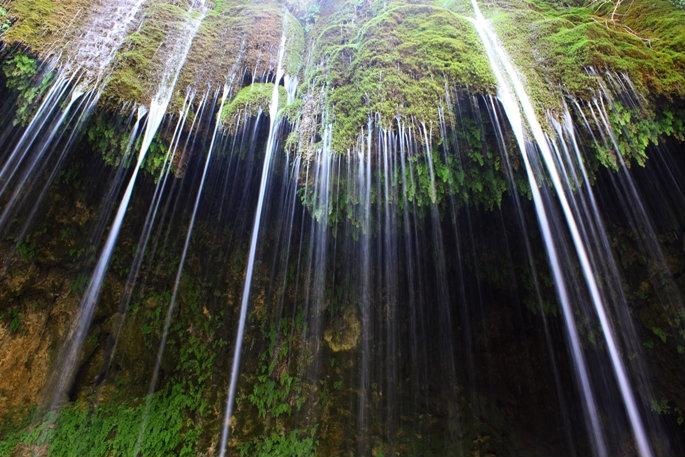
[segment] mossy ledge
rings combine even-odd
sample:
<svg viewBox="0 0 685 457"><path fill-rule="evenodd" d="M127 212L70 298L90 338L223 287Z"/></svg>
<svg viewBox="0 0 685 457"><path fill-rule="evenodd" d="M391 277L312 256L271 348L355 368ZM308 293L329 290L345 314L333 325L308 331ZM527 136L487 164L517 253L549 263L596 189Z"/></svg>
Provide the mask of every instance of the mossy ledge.
<svg viewBox="0 0 685 457"><path fill-rule="evenodd" d="M211 3L184 66L169 111L176 113L189 86L199 91L217 90L230 81L230 97L221 116L229 133L233 133L238 115L255 116L260 109L267 114L276 65L280 39L286 27L285 73L301 82L296 99L283 113L292 127L285 146L309 158L318 146L325 126L331 125L333 151L340 153L356 148L369 121L391 130L399 122L415 131L426 125L435 145L441 144L440 120L449 131L463 130L450 104L449 95L462 90L477 96L495 95L496 87L482 46L470 19L473 13L469 1L396 0L387 2L321 1L314 10L308 2L218 0ZM658 144L664 136L683 138L682 101L685 96L685 33L679 25L685 22L685 11L667 0L636 0L619 10L615 20L605 8L596 8L588 3L535 0L500 0L481 5L521 71L541 115L561 112L565 100L587 101L596 98L606 72L623 75L644 101L640 109L628 106L611 116L624 158L643 165L650 145ZM50 79L41 75L38 62L60 48L57 30L61 24L67 37L87 20L91 9L80 0L40 0L32 10L26 0L9 1L5 15L10 24L2 37L11 50L30 49L9 54L3 67L8 87L18 93L21 115L26 118ZM149 104L170 38L188 18L185 6L172 0L147 2L141 14L140 27L133 31L115 57L99 109L115 113L124 102ZM595 152L598 164L611 168L618 166L614 152L598 146ZM500 184L486 206L501 199ZM642 122L625 124L626 117Z"/></svg>
<svg viewBox="0 0 685 457"><path fill-rule="evenodd" d="M222 113L220 114L222 122L229 132L234 133L242 117L256 117L261 113L268 117L269 113L269 107L272 99L274 87L274 83L255 83L241 89L223 109ZM279 85L279 107L285 106L287 99L287 95L284 87Z"/></svg>

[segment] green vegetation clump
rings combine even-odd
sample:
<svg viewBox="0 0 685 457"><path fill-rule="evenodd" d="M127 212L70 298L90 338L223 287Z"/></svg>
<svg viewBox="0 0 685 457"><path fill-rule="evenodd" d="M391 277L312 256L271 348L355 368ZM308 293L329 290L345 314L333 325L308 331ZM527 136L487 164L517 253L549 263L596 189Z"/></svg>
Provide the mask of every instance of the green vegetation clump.
<svg viewBox="0 0 685 457"><path fill-rule="evenodd" d="M0 7L0 37L4 33L9 29L11 25L11 21L8 17L8 13L6 9L4 7Z"/></svg>
<svg viewBox="0 0 685 457"><path fill-rule="evenodd" d="M17 96L15 115L14 124L27 124L39 98L48 88L54 77L52 72L44 73L39 72L39 65L36 59L23 52L19 52L2 63L2 69L5 79L5 84L8 89L15 92Z"/></svg>
<svg viewBox="0 0 685 457"><path fill-rule="evenodd" d="M487 147L468 147L460 155L450 154L441 154L436 151L431 152L434 175L434 183L431 179L428 164L424 157L414 156L409 159L412 164L414 175L403 177L407 184L406 193L407 201L421 207L446 201L451 198L463 205L469 205L480 206L491 210L500 206L503 197L507 190L507 185L498 153Z"/></svg>
<svg viewBox="0 0 685 457"><path fill-rule="evenodd" d="M183 306L171 327L166 358L172 359L171 363L164 361L162 378L164 382L153 395L136 395L141 385L148 386L150 365L144 362L139 369L137 362L150 356L149 349L158 347L169 296L168 290L156 296L158 306L150 306L139 301L133 302L129 317L131 325L126 327L120 338L114 366L124 361L126 367L113 382L93 387L97 392L95 398L80 396L77 401L66 405L58 412L48 413L36 424L20 424L15 430L2 430L0 437L0 457L37 454L58 457L91 457L136 455L134 451L140 444L139 455L150 456L197 456L209 445L203 441L207 436L207 423L215 418L212 400L217 388L212 383L216 360L226 343L216 336L222 321L219 315L211 313L207 308L205 291L194 278L184 277L180 296ZM175 272L176 262L168 264L168 271ZM126 261L123 276L130 263Z"/></svg>
<svg viewBox="0 0 685 457"><path fill-rule="evenodd" d="M669 107L660 110L630 109L618 101L614 101L609 107L608 115L618 148L625 161L630 164L635 163L640 166L645 166L648 159L648 147L659 145L662 139L668 137L685 142L685 109L673 109ZM619 168L613 145L595 144L595 154L601 165L614 170Z"/></svg>
<svg viewBox="0 0 685 457"><path fill-rule="evenodd" d="M243 76L248 74L261 75L275 74L278 58L279 47L283 33L284 20L286 25L286 43L284 69L288 75L297 76L302 71L305 42L304 31L297 18L289 14L276 0L263 0L252 2L246 2L239 0L225 0L214 3L214 8L207 14L194 41L179 81L178 92L188 86L220 87L227 82L233 83L231 89L238 90L243 82ZM206 65L211 61L213 65Z"/></svg>
<svg viewBox="0 0 685 457"><path fill-rule="evenodd" d="M360 131L369 118L378 114L388 126L398 116L434 125L438 125L438 108L444 103L447 87L466 87L476 92L493 93L494 83L485 54L475 31L467 18L446 9L427 5L418 5L401 2L392 2L377 15L364 19L352 19L349 11L334 14L321 29L313 45L315 52L314 59L323 61L324 65L309 76L311 85L328 86L327 97L330 119L334 126L332 144L335 151L342 152L354 146Z"/></svg>
<svg viewBox="0 0 685 457"><path fill-rule="evenodd" d="M282 434L274 433L257 441L246 444L239 449L239 455L242 457L315 457L316 443L313 437L304 433L297 431L292 431L286 434Z"/></svg>
<svg viewBox="0 0 685 457"><path fill-rule="evenodd" d="M141 134L136 138L131 138L130 125L121 125L121 119L105 111L101 111L94 116L89 125L86 134L88 142L94 152L99 154L108 165L115 167L120 165L122 160L130 160L135 157L137 152L141 148L142 138ZM150 145L142 168L155 178L159 178L169 147L158 132Z"/></svg>
<svg viewBox="0 0 685 457"><path fill-rule="evenodd" d="M195 455L196 440L187 441L186 432L195 427L192 420L186 414L187 409L192 408L194 399L186 394L177 386L167 391L157 393L137 403L125 402L110 403L92 407L82 402L73 404L63 409L58 414L50 414L38 427L31 427L7 436L0 442L0 456L12 456L19 450L25 451L47 449L50 455L55 457L119 455L133 455L145 415L146 403L149 403L149 420L145 427L146 432L140 444L142 455Z"/></svg>
<svg viewBox="0 0 685 457"><path fill-rule="evenodd" d="M39 54L50 51L54 51L54 46L68 42L81 27L83 21L87 18L94 2L87 0L11 0L3 5L6 14L0 14L0 33L2 33L2 23L6 26L1 39L8 44L18 45Z"/></svg>
<svg viewBox="0 0 685 457"><path fill-rule="evenodd" d="M274 84L270 83L254 83L242 89L225 105L221 114L221 120L229 129L234 128L239 117L246 114L249 117L256 117L260 111L267 116L273 94ZM283 87L279 85L279 106L282 107L286 104L287 99L287 95Z"/></svg>
<svg viewBox="0 0 685 457"><path fill-rule="evenodd" d="M297 77L300 73L303 65L303 61L306 42L305 31L299 21L293 15L287 15L286 24L286 35L285 58L284 67L286 74Z"/></svg>
<svg viewBox="0 0 685 457"><path fill-rule="evenodd" d="M50 0L20 0L12 2L9 6L9 14L4 16L13 19L15 23L3 36L4 41L21 43L30 48L37 49L43 49L44 36L55 32L56 25L54 21L58 1Z"/></svg>

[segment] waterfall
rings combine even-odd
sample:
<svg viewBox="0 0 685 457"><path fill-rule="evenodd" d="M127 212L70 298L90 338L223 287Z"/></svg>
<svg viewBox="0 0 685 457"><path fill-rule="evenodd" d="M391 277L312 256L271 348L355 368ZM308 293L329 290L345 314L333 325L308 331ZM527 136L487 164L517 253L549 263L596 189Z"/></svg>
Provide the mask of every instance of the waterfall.
<svg viewBox="0 0 685 457"><path fill-rule="evenodd" d="M15 190L0 216L0 232L6 223L7 218L20 202L20 196L30 194L30 181L46 166L47 160L58 146L61 151L46 186L51 184L70 149L76 133L84 125L100 98L106 70L110 67L116 53L121 47L141 7L145 0L101 1L93 12L86 30L70 48L75 48L74 52L62 66L56 69L54 59L44 66L40 74L42 81L50 81L51 75L56 73L38 107L0 170L0 197L11 183ZM69 129L72 133L64 144L59 141ZM33 205L35 211L42 200L43 194ZM21 170L21 177L15 180L15 174ZM73 119L77 119L75 125L71 125ZM40 144L35 143L40 137Z"/></svg>
<svg viewBox="0 0 685 457"><path fill-rule="evenodd" d="M215 147L215 144L221 123L221 114L229 92L229 85L224 86L224 87L216 117L215 124L203 169L200 182L194 203L189 224L173 286L171 298L165 318L162 333L162 337L148 391L148 398L143 420L139 434L136 455L140 450L149 414L150 403L150 399L157 385L163 357L174 313L176 309L179 290L188 251L192 237L198 210L205 184L209 167Z"/></svg>
<svg viewBox="0 0 685 457"><path fill-rule="evenodd" d="M100 80L105 76L104 72L110 65L133 25L135 19L146 0L107 0L98 4L85 31L78 41L77 49L69 64L74 65L77 71L82 68L86 74L86 82L91 83Z"/></svg>
<svg viewBox="0 0 685 457"><path fill-rule="evenodd" d="M269 110L269 128L260 183L258 198L251 239L240 309L234 349L233 354L228 392L224 415L219 455L222 457L226 456L239 375L241 354L248 312L257 247L261 226L261 221L266 192L270 177L272 157L278 144L277 131L280 124L278 116L279 104L279 84L284 75L283 63L285 52L287 23L284 19L282 35L278 55L278 60Z"/></svg>
<svg viewBox="0 0 685 457"><path fill-rule="evenodd" d="M166 153L152 200L145 219L145 223L138 242L134 259L128 275L119 307L119 318L116 326L113 346L109 352L106 364L102 372L102 377L105 378L116 352L118 342L122 332L132 297L133 291L137 281L143 261L147 252L147 247L155 224L162 199L169 179L171 167L176 156L181 138L195 95L193 91L188 91L179 114L179 118L173 133L169 149ZM134 137L138 127L134 127L132 137ZM203 98L201 105L205 102Z"/></svg>
<svg viewBox="0 0 685 457"><path fill-rule="evenodd" d="M289 456L444 457L519 455L566 457L669 457L683 454L685 319L682 291L685 286L685 159L670 149L684 140L681 65L675 22L685 15L673 2L625 1L611 21L603 6L544 0L518 2L240 0L60 0L0 0L0 40L10 40L0 55L3 125L0 131L0 347L0 454Z"/></svg>
<svg viewBox="0 0 685 457"><path fill-rule="evenodd" d="M481 12L477 2L473 0L475 18L473 22L484 46L498 85L498 95L518 142L531 188L551 267L555 277L555 284L564 313L571 345L589 417L597 455L601 457L608 456L592 391L588 379L587 367L582 355L566 283L559 264L555 235L549 220L548 209L540 193L538 180L531 164L537 160L534 147L537 147L556 193L582 269L583 276L594 306L610 356L612 368L617 381L639 452L642 457L652 457L653 453L641 416L638 405L609 316L597 282L597 275L590 262L588 248L583 241L576 216L572 211L565 188L561 180L560 172L530 98L518 73L503 47L499 43L498 38ZM526 133L527 127L533 137L534 145L530 145Z"/></svg>
<svg viewBox="0 0 685 457"><path fill-rule="evenodd" d="M55 379L51 394L50 410L58 407L71 384L82 346L90 326L110 263L138 177L152 142L163 119L175 88L177 79L204 14L204 5L200 4L202 13L187 22L183 31L174 44L164 68L159 87L151 102L149 110L141 107L138 113L138 119L147 114L147 121L135 165L113 220L106 240L101 251L81 303L76 323L72 329L63 350L58 367L55 371Z"/></svg>

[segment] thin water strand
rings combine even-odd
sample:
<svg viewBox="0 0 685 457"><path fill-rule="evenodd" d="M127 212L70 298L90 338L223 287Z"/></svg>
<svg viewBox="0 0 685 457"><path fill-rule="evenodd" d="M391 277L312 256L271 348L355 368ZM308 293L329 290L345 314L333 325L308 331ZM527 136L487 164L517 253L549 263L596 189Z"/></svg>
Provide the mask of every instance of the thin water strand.
<svg viewBox="0 0 685 457"><path fill-rule="evenodd" d="M279 106L279 83L284 74L283 63L285 51L286 37L285 29L287 24L284 24L279 50L277 70L269 109L270 121L257 205L250 244L250 247L241 302L238 326L236 336L227 398L224 415L219 453L220 457L226 457L239 374L240 363L252 283L257 246L261 227L262 211L271 168L272 157L275 151L277 142L277 131L279 124L278 114Z"/></svg>

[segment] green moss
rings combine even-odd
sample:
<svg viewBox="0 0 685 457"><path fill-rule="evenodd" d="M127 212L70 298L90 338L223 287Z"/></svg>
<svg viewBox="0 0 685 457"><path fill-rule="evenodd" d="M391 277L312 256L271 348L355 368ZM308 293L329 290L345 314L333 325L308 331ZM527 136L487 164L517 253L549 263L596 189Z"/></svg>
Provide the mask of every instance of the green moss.
<svg viewBox="0 0 685 457"><path fill-rule="evenodd" d="M57 2L53 0L25 0L23 1L15 1L10 5L9 16L15 22L11 29L7 31L3 39L9 42L20 42L31 48L41 48L46 34L54 33L55 24L53 19L57 9Z"/></svg>
<svg viewBox="0 0 685 457"><path fill-rule="evenodd" d="M619 21L611 21L608 13L592 7L564 7L537 0L518 0L511 2L504 2L505 6L492 12L492 19L503 43L507 47L519 68L525 74L532 97L541 109L553 109L559 106L559 89L565 93L580 97L588 97L598 86L598 81L584 70L591 66L599 72L612 71L627 74L641 92L664 97L683 97L685 93L685 31L682 25L685 21L685 13L666 1L636 0L629 7L619 11Z"/></svg>
<svg viewBox="0 0 685 457"><path fill-rule="evenodd" d="M285 59L284 67L286 74L293 76L298 76L302 68L305 48L305 32L299 21L293 16L288 14L286 21L287 21Z"/></svg>
<svg viewBox="0 0 685 457"><path fill-rule="evenodd" d="M284 9L276 0L262 0L251 2L246 2L239 0L225 0L220 3L216 3L203 22L192 46L178 84L179 91L190 85L200 85L204 87L221 87L228 80L234 81L232 89L238 90L243 81L241 76L254 72L261 75L275 72L279 47L283 31ZM302 63L302 52L304 48L302 28L295 17L286 13L289 26L285 67L288 74L297 75Z"/></svg>
<svg viewBox="0 0 685 457"><path fill-rule="evenodd" d="M164 2L151 2L145 11L145 19L142 26L135 32L129 34L121 50L117 53L116 62L103 97L115 106L125 101L131 101L147 105L156 91L160 76L165 64L166 57L163 51L165 40L169 37L177 36L188 19L188 10L181 5L164 1Z"/></svg>
<svg viewBox="0 0 685 457"><path fill-rule="evenodd" d="M221 115L222 123L230 128L234 126L239 116L246 113L251 117L256 116L260 111L268 116L268 114L274 87L273 83L255 83L241 89L231 101L225 105ZM283 87L279 85L279 106L285 106L287 99L287 95Z"/></svg>
<svg viewBox="0 0 685 457"><path fill-rule="evenodd" d="M55 45L59 45L67 42L77 34L83 22L89 15L93 2L86 0L11 0L7 2L3 2L6 13L4 20L0 17L0 24L11 25L2 36L2 40L6 43L19 45L30 49L34 52L39 53L55 50Z"/></svg>
<svg viewBox="0 0 685 457"><path fill-rule="evenodd" d="M350 307L342 311L341 315L336 317L324 331L323 338L330 350L334 352L341 352L350 351L356 349L359 343L361 332L361 323L358 314L354 308Z"/></svg>
<svg viewBox="0 0 685 457"><path fill-rule="evenodd" d="M352 147L369 116L379 115L388 124L397 116L437 125L438 109L445 99L446 86L467 87L479 92L493 92L494 84L484 52L472 26L466 18L443 8L414 5L401 2L392 2L389 7L356 27L359 32L349 37L336 29L346 19L337 15L329 20L330 26L323 28L315 44L318 49L316 58L328 62L321 77L315 73L312 78L322 80L330 87L327 97L331 119L334 124L333 149L339 152Z"/></svg>

